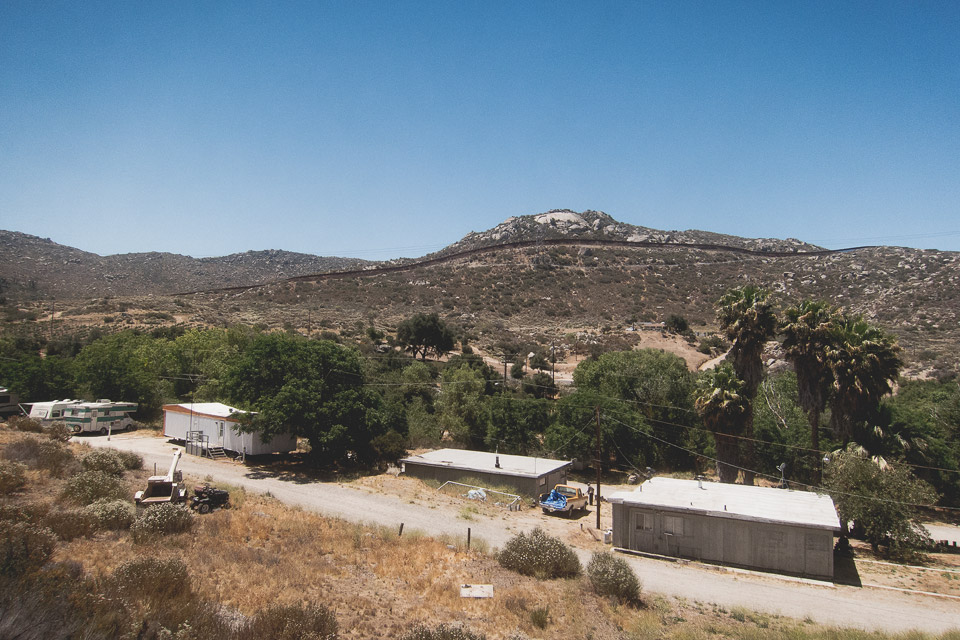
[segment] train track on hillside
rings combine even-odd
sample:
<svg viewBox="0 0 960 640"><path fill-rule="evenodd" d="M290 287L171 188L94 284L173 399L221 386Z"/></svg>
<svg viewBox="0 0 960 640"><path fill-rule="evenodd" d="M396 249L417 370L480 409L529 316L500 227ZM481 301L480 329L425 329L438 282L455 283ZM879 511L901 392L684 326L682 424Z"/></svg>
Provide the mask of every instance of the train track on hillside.
<svg viewBox="0 0 960 640"><path fill-rule="evenodd" d="M173 294L179 296L212 293L240 292L274 285L301 282L312 282L336 279L377 276L398 273L447 263L486 254L518 249L559 246L600 248L654 249L661 248L706 250L772 258L820 257L874 248L876 244L837 249L824 249L812 251L790 251L760 250L713 243L691 243L589 239L554 239L516 241L465 250L434 257L421 259L401 264L333 271L289 277L262 283L195 290Z"/></svg>

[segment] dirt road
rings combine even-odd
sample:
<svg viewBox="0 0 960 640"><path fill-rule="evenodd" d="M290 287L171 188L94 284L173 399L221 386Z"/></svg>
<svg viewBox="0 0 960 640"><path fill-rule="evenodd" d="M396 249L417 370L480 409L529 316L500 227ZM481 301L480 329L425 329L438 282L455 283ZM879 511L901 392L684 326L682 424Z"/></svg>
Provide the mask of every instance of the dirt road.
<svg viewBox="0 0 960 640"><path fill-rule="evenodd" d="M960 629L960 599L941 598L869 588L860 588L704 567L624 555L640 577L645 591L728 608L738 607L833 625L900 632L915 629L931 632ZM501 546L515 534L541 525L551 534L572 542L585 563L592 551L603 547L580 529L595 526L593 513L574 521L542 516L538 511L509 512L503 509L467 509L461 503L440 499L425 488L425 499L385 493L360 483L317 482L265 473L235 463L184 456L179 467L194 482L210 476L216 481L235 485L251 492L268 493L286 503L350 521L396 527L403 523L406 531L417 529L433 535L465 536L468 526L474 538L481 538L493 546ZM141 454L149 470L156 464L160 474L168 468L173 446L163 439L136 434L114 435L109 443L106 437L85 437L78 440L94 446L108 446Z"/></svg>

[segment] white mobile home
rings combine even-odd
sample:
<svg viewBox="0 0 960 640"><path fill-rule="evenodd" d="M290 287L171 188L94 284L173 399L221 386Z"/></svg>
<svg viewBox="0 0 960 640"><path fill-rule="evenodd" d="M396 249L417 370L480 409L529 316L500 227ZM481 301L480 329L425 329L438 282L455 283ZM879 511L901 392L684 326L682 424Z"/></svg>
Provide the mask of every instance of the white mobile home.
<svg viewBox="0 0 960 640"><path fill-rule="evenodd" d="M272 453L286 453L296 449L296 438L289 434L278 435L265 444L257 433L241 433L237 428L240 416L247 412L216 402L163 405L165 437L185 441L191 440L203 448L220 448L247 455L258 455Z"/></svg>
<svg viewBox="0 0 960 640"><path fill-rule="evenodd" d="M810 492L657 477L645 482L636 491L614 493L609 499L613 506L613 542L616 547L654 554L832 580L834 535L841 527L832 499L827 495Z"/></svg>

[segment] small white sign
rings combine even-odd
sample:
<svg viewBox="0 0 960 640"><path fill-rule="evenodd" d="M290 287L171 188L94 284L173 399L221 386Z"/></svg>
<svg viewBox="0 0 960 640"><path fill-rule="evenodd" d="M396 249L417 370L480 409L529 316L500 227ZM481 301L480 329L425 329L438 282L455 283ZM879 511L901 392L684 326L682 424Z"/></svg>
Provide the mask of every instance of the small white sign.
<svg viewBox="0 0 960 640"><path fill-rule="evenodd" d="M465 584L460 586L460 598L493 598L493 584L481 584L477 585Z"/></svg>

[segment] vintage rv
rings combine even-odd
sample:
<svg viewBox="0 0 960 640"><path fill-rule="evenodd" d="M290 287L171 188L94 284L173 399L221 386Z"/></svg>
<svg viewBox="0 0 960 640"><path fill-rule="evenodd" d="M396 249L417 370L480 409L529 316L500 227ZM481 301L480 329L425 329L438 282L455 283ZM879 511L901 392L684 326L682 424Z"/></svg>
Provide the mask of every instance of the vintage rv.
<svg viewBox="0 0 960 640"><path fill-rule="evenodd" d="M137 410L138 405L134 403L120 402L112 402L106 399L101 399L94 402L79 402L66 408L62 419L73 433L97 433L104 435L109 432L129 429L134 422L130 415Z"/></svg>
<svg viewBox="0 0 960 640"><path fill-rule="evenodd" d="M82 403L82 400L77 400L65 399L46 402L24 403L30 406L29 412L24 411L29 417L40 421L43 426L49 426L53 423L59 421L63 421L66 411L71 407Z"/></svg>

